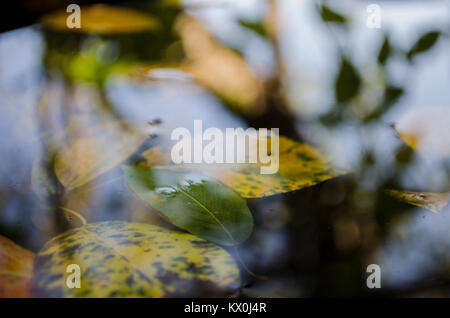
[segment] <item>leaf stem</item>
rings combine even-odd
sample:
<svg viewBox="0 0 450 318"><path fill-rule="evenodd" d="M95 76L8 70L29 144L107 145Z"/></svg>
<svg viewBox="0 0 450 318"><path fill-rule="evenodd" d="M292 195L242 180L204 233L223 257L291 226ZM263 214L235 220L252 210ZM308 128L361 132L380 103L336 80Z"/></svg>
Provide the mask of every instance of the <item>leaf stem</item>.
<svg viewBox="0 0 450 318"><path fill-rule="evenodd" d="M248 268L245 263L241 257L236 245L233 245L233 247L237 256L239 262L247 273L252 276L258 279L263 280L267 280L268 278L268 276L263 275L259 275L255 273Z"/></svg>
<svg viewBox="0 0 450 318"><path fill-rule="evenodd" d="M68 208L64 207L58 207L65 212L75 215L82 223L82 225L86 225L87 223L86 219L80 214L77 212Z"/></svg>

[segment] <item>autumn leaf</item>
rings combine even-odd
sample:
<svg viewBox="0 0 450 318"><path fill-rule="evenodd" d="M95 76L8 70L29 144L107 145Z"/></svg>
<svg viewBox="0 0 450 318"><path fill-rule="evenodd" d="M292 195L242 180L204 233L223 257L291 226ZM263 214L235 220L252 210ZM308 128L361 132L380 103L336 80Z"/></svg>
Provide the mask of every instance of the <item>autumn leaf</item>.
<svg viewBox="0 0 450 318"><path fill-rule="evenodd" d="M450 199L450 193L439 193L423 192L419 192L400 190L385 190L388 194L397 199L412 205L425 208L433 212L437 213L441 211L445 206L447 206Z"/></svg>
<svg viewBox="0 0 450 318"><path fill-rule="evenodd" d="M188 173L172 171L165 169L154 169L143 167L135 167L129 166L124 168L125 176L128 185L139 198L145 201L165 216L176 226L202 238L221 245L234 245L247 239L252 232L253 224L252 216L245 201L232 190L213 179L199 174L188 172Z"/></svg>
<svg viewBox="0 0 450 318"><path fill-rule="evenodd" d="M35 254L17 245L10 240L0 235L0 298L18 298L29 297Z"/></svg>
<svg viewBox="0 0 450 318"><path fill-rule="evenodd" d="M43 25L51 29L62 31L79 32L101 34L124 33L132 33L155 30L159 25L158 21L149 15L129 8L113 6L102 4L83 6L81 10L81 28L67 28L67 18L71 15L64 10L55 12L47 15L41 18Z"/></svg>
<svg viewBox="0 0 450 318"><path fill-rule="evenodd" d="M190 234L166 229L155 225L115 221L89 224L59 235L46 244L36 257L36 294L54 297L170 297L229 296L235 293L240 284L239 270L231 256L222 248ZM81 271L81 288L66 288L66 266L70 264L79 264Z"/></svg>
<svg viewBox="0 0 450 318"><path fill-rule="evenodd" d="M279 169L277 173L273 174L261 174L261 164L184 164L168 166L163 168L179 171L196 171L218 180L225 185L231 188L244 198L256 198L294 191L315 185L319 183L346 173L348 173L348 169L334 167L331 161L319 151L308 145L303 143L299 143L286 137L279 136ZM158 166L149 160L148 165L153 166Z"/></svg>

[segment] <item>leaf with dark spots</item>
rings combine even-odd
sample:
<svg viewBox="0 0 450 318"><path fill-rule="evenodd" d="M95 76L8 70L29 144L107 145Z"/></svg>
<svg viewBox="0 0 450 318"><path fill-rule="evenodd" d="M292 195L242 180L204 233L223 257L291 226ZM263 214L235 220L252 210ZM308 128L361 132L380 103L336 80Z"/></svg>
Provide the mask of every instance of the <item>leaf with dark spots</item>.
<svg viewBox="0 0 450 318"><path fill-rule="evenodd" d="M283 136L279 136L279 167L278 172L271 174L261 174L261 167L265 165L260 163L230 164L184 164L164 166L155 165L153 162L148 162L146 166L151 166L155 169L168 169L172 171L189 171L201 174L216 179L226 186L231 188L244 198L256 198L274 195L302 189L316 184L349 172L349 168L335 165L331 159L319 150L307 144L298 142Z"/></svg>
<svg viewBox="0 0 450 318"><path fill-rule="evenodd" d="M138 223L130 223L119 221L88 224L66 233L64 238L57 237L48 242L38 254L35 271L35 295L48 295L54 297L195 297L211 295L226 296L235 294L240 285L239 270L231 256L220 247L187 233L165 229L154 225ZM81 269L81 288L66 288L66 268L67 264L78 264ZM82 247L93 242L100 248L94 252ZM123 236L129 237L131 242L140 244L119 244L124 241ZM134 234L140 234L137 239Z"/></svg>

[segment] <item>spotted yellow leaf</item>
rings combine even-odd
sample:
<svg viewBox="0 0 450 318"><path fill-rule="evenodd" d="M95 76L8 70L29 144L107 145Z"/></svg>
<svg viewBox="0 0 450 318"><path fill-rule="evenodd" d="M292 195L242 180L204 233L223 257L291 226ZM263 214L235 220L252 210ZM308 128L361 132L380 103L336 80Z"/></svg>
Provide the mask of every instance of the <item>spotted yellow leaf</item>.
<svg viewBox="0 0 450 318"><path fill-rule="evenodd" d="M55 12L44 16L42 20L43 25L51 29L62 31L78 32L102 34L125 33L133 33L152 30L158 28L159 24L157 20L147 14L128 8L99 4L81 7L81 23L80 28L68 28L67 23L70 14L64 10Z"/></svg>
<svg viewBox="0 0 450 318"><path fill-rule="evenodd" d="M229 296L235 293L240 284L240 275L234 259L222 248L190 234L163 228L156 225L118 221L110 221L85 225L60 235L48 242L37 255L35 275L36 285L35 291L37 295L56 297L172 297ZM70 264L80 265L81 284L80 288L66 288L66 267Z"/></svg>
<svg viewBox="0 0 450 318"><path fill-rule="evenodd" d="M323 154L318 150L306 144L297 142L286 137L279 136L279 168L277 173L273 174L261 174L261 164L185 164L165 166L164 169L181 170L194 170L200 172L205 175L216 179L234 190L244 198L251 198L262 197L289 192L309 187L340 175L347 173L348 169L334 167L331 161ZM148 164L154 166L151 160Z"/></svg>
<svg viewBox="0 0 450 318"><path fill-rule="evenodd" d="M0 297L17 298L28 297L31 285L31 281L35 254L19 246L10 240L0 235Z"/></svg>
<svg viewBox="0 0 450 318"><path fill-rule="evenodd" d="M425 208L431 211L436 213L441 211L445 206L447 206L450 199L450 193L441 193L419 192L399 190L387 190L386 192L390 195L404 202L417 206Z"/></svg>

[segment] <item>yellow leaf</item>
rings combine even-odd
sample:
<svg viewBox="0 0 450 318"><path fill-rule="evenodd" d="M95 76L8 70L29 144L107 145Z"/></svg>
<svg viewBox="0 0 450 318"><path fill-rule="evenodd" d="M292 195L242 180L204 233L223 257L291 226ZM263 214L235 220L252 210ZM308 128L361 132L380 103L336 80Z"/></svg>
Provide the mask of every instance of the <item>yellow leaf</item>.
<svg viewBox="0 0 450 318"><path fill-rule="evenodd" d="M132 33L153 30L159 26L158 20L148 15L132 9L121 7L99 4L95 5L81 7L81 28L67 28L67 18L71 15L64 10L55 12L47 15L42 18L42 23L49 28L61 31L80 32L101 34L124 33Z"/></svg>
<svg viewBox="0 0 450 318"><path fill-rule="evenodd" d="M10 240L0 235L0 297L13 298L17 298L28 297L31 285L31 280L33 269L35 254L17 245Z"/></svg>
<svg viewBox="0 0 450 318"><path fill-rule="evenodd" d="M404 115L395 126L400 138L413 149L417 149L423 153L441 157L445 157L450 155L450 107L445 107L435 106L433 107L425 107L417 109L414 109Z"/></svg>
<svg viewBox="0 0 450 318"><path fill-rule="evenodd" d="M222 248L190 234L166 229L155 225L117 221L111 221L86 225L60 235L48 242L38 254L36 261L36 290L39 295L55 297L169 297L226 296L235 293L240 284L239 271L233 258ZM79 264L81 271L81 288L66 288L66 266L70 264Z"/></svg>
<svg viewBox="0 0 450 318"><path fill-rule="evenodd" d="M245 198L252 198L268 196L283 193L289 192L309 187L337 176L347 173L347 170L335 168L327 157L312 147L308 145L294 141L281 135L279 138L279 169L277 173L273 174L261 174L260 169L262 164L183 164L164 167L166 169L195 170L220 181L227 186L231 188ZM152 166L152 161L148 163Z"/></svg>
<svg viewBox="0 0 450 318"><path fill-rule="evenodd" d="M416 206L425 208L431 211L436 213L441 211L448 203L450 199L450 193L437 193L423 192L419 192L400 190L387 190L386 192L390 195L402 201Z"/></svg>

